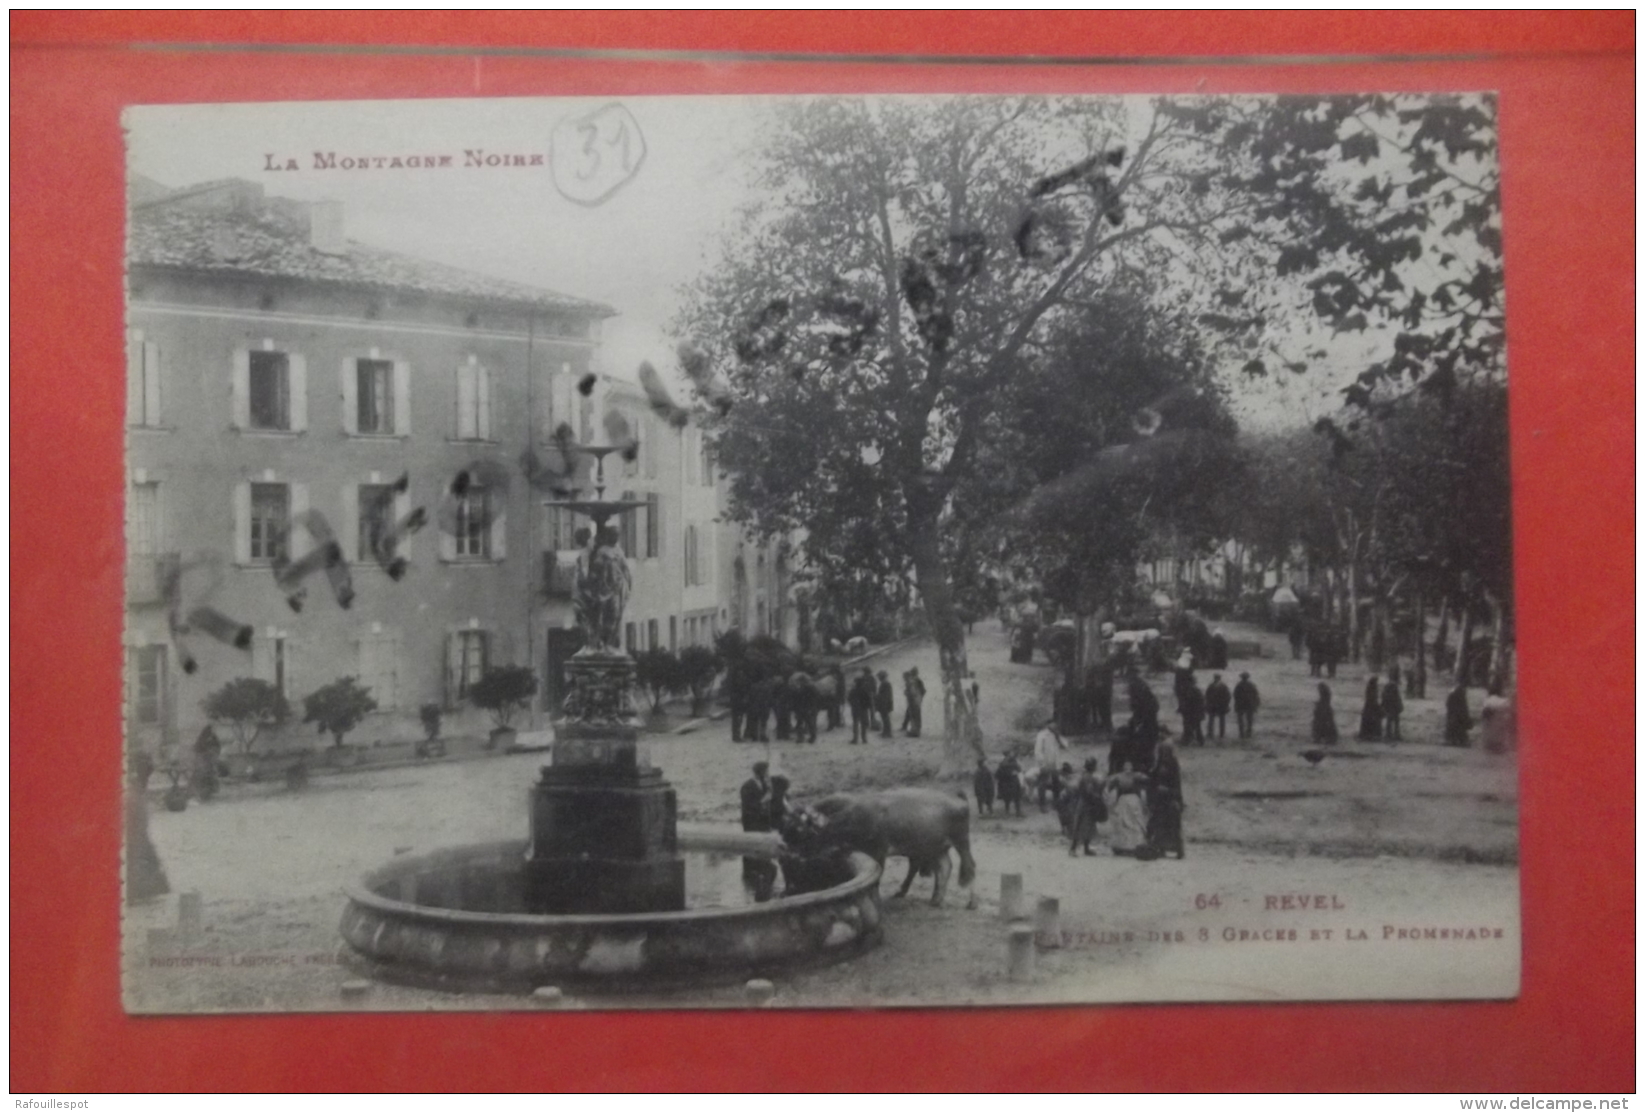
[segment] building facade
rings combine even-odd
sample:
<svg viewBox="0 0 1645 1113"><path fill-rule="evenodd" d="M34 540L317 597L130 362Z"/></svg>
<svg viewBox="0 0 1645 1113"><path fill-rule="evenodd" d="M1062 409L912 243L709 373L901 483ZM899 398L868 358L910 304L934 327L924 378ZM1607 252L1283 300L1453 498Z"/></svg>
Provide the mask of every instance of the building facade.
<svg viewBox="0 0 1645 1113"><path fill-rule="evenodd" d="M253 182L228 181L180 190L134 188L128 247L127 719L132 739L147 746L189 738L205 722L201 701L235 677L254 676L276 685L298 710L304 695L342 676L358 676L380 705L366 738L414 733L418 706L431 702L461 713L468 688L488 666L507 662L542 667L541 631L566 622L569 609L541 580L550 523L518 465L523 449L578 412L574 384L593 371L601 320L614 312L598 303L478 275L346 240L339 207L270 198ZM330 541L343 563L326 568ZM173 611L190 629L174 637ZM410 532L418 508L427 524Z"/></svg>

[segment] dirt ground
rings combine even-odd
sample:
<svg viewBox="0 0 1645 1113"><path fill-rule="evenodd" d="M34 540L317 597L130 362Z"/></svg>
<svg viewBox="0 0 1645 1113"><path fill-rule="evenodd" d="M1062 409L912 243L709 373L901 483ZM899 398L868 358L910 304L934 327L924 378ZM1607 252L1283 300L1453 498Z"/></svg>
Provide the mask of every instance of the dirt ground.
<svg viewBox="0 0 1645 1113"><path fill-rule="evenodd" d="M1440 746L1440 699L1408 701L1403 744L1344 742L1316 767L1302 759L1315 683L1278 636L1229 623L1230 638L1262 641L1267 657L1231 663L1231 674L1249 670L1264 696L1253 742L1183 750L1187 859L1147 862L1111 856L1069 858L1054 817L1030 805L1024 818L973 818L977 910L952 895L943 910L928 907L929 881L920 880L906 901L887 900L886 943L850 964L789 976L780 984L777 1004L859 1006L975 1001L996 1004L1067 1001L1513 996L1518 982L1517 771L1513 756ZM175 892L199 892L205 913L198 932L179 938L175 895L132 909L126 919L127 1002L135 1011L519 1008L522 1000L373 986L364 999L342 999L337 929L344 887L398 851L524 836L526 793L543 758L523 754L317 778L308 791L225 799L151 817L151 831ZM723 720L688 734L650 737L651 758L676 785L683 823L734 823L737 786L760 757L793 780L798 798L843 789L934 782L940 758L940 702L929 698L926 737L847 745L848 729L823 734L816 746L733 744ZM969 644L990 755L1027 741L1048 707L1052 668L1009 664L1003 631L979 624ZM1000 875L1021 873L1031 909L1042 895L1060 901L1060 946L1041 950L1031 981L1006 980L1006 928L999 916ZM578 1002L568 1007L738 1005L740 993L728 988L644 1001L627 998ZM1334 681L1339 730L1353 735L1366 673L1351 664ZM915 643L870 662L896 675L912 665L937 676L935 648ZM1167 725L1175 723L1168 676L1153 679ZM886 892L902 880L903 863L895 858L887 867ZM1106 750L1076 745L1073 761Z"/></svg>

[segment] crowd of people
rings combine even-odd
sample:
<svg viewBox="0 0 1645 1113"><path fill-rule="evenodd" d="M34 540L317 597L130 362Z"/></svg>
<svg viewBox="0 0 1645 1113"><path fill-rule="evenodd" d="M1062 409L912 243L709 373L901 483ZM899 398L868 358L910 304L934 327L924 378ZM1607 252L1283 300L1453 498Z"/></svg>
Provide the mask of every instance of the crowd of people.
<svg viewBox="0 0 1645 1113"><path fill-rule="evenodd" d="M886 739L895 737L893 725L897 699L890 673L865 667L849 680L842 665L832 664L814 674L800 664L755 679L744 669L727 669L726 688L733 742L792 741L815 744L819 733L841 728L849 717L852 744L867 744L874 734ZM924 727L923 712L927 689L917 666L901 674L903 716L899 728L905 737L920 738ZM966 687L973 703L981 694L974 679Z"/></svg>
<svg viewBox="0 0 1645 1113"><path fill-rule="evenodd" d="M979 816L993 816L996 800L1003 815L1022 815L1024 801L1032 789L1041 812L1056 812L1071 855L1096 853L1091 844L1105 827L1111 853L1148 860L1172 854L1184 858L1182 771L1174 743L1164 737L1159 722L1160 703L1142 676L1133 670L1126 680L1131 719L1112 732L1105 770L1097 757L1087 757L1077 774L1069 757L1072 749L1057 729L1055 718L1047 721L1034 739L1031 770L1024 771L1014 752L1006 752L992 769L986 757L979 757L973 776L973 789Z"/></svg>

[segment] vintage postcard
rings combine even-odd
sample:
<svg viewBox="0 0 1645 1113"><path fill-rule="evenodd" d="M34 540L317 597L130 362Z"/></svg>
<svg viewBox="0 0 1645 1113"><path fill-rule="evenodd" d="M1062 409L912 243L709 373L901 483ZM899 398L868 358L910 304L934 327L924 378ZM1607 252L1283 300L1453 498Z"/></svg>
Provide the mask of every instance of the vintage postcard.
<svg viewBox="0 0 1645 1113"><path fill-rule="evenodd" d="M1497 107L1490 94L1394 95L693 97L136 106L128 112L124 999L130 1013L1514 998L1521 978L1515 640Z"/></svg>

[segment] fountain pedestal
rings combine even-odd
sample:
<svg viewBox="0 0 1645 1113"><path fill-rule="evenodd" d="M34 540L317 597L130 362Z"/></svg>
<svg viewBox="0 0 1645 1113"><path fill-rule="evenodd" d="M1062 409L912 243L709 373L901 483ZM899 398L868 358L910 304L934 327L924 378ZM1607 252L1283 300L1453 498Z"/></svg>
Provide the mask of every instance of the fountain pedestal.
<svg viewBox="0 0 1645 1113"><path fill-rule="evenodd" d="M526 902L533 912L548 914L603 914L678 911L685 907L685 866L677 848L677 803L674 788L639 756L637 729L630 696L634 662L624 653L581 652L566 663L570 691L556 733L554 765L544 767L531 795L531 838L526 865Z"/></svg>

